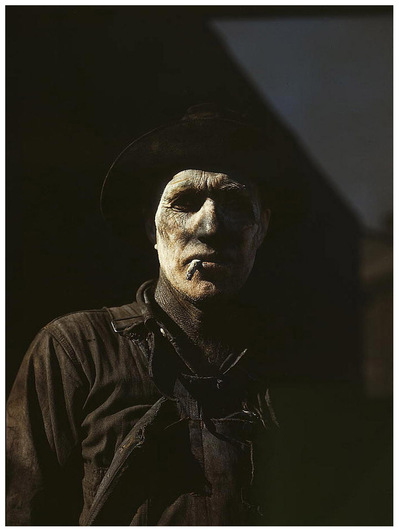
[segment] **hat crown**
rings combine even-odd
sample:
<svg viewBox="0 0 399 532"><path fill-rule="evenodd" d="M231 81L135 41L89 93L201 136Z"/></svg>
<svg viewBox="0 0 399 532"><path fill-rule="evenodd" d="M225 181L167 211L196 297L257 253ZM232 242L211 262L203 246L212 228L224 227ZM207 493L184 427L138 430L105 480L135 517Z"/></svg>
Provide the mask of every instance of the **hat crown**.
<svg viewBox="0 0 399 532"><path fill-rule="evenodd" d="M183 121L189 120L202 119L220 119L231 120L235 121L242 122L246 121L244 116L237 112L223 107L216 103L203 103L192 106L188 108L185 114L182 118Z"/></svg>

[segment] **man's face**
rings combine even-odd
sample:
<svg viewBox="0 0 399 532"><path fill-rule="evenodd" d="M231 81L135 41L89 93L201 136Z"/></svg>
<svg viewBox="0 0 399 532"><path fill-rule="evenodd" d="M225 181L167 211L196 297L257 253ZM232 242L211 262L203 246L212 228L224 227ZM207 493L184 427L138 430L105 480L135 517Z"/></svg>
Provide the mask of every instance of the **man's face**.
<svg viewBox="0 0 399 532"><path fill-rule="evenodd" d="M161 270L173 287L185 297L193 301L202 301L218 295L233 295L243 286L251 271L257 250L265 235L270 211L261 211L259 196L250 182L231 178L226 174L190 169L177 173L165 186L155 215L156 245ZM187 270L194 259L202 260L202 264L195 272L191 280L187 280Z"/></svg>

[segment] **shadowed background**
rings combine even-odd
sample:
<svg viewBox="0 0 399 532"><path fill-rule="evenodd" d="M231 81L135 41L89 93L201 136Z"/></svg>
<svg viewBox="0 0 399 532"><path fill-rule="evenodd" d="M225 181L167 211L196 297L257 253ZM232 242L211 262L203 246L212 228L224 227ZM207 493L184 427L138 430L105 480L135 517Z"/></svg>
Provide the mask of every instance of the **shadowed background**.
<svg viewBox="0 0 399 532"><path fill-rule="evenodd" d="M37 331L51 319L74 310L116 305L132 300L138 284L157 274L154 253L138 234L133 247L114 237L101 218L98 201L103 178L116 155L135 137L184 113L188 106L211 100L249 113L280 137L292 162L291 194L300 199L301 211L273 217L270 231L248 287L246 299L265 308L275 331L284 378L275 394L275 406L287 436L282 444L270 475L270 523L288 525L384 525L392 522L391 424L392 306L391 170L392 156L392 8L144 7L11 7L7 7L7 382L9 388L25 351Z"/></svg>

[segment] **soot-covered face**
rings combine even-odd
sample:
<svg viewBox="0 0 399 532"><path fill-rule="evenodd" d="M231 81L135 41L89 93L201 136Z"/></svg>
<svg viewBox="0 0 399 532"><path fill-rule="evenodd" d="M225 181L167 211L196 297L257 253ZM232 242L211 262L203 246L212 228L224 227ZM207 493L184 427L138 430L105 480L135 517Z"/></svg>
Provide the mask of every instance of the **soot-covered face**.
<svg viewBox="0 0 399 532"><path fill-rule="evenodd" d="M165 186L155 216L156 249L157 249L161 272L176 290L192 301L203 301L216 296L235 294L244 284L252 269L256 253L266 233L270 211L261 209L259 197L253 185L248 181L234 179L227 174L191 169L178 172ZM197 268L191 268L191 280L187 274L193 264L197 264Z"/></svg>

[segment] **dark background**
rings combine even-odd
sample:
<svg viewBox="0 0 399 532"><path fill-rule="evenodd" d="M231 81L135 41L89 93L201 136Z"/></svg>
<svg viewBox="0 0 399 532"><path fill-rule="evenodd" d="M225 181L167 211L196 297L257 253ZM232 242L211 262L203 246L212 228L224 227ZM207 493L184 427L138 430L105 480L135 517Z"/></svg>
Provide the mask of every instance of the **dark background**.
<svg viewBox="0 0 399 532"><path fill-rule="evenodd" d="M275 395L275 405L285 437L280 445L271 478L270 524L292 525L387 525L392 523L392 498L391 399L371 398L364 394L362 314L364 299L359 272L362 228L357 218L308 157L300 143L241 72L208 24L213 17L329 16L357 14L376 16L378 8L343 8L147 7L11 7L7 8L7 384L9 390L22 357L35 333L52 318L76 310L116 305L132 300L139 284L157 273L152 249L137 236L137 246L131 246L114 236L100 216L99 199L102 181L113 159L132 139L150 129L182 115L187 107L203 101L216 101L253 115L284 142L292 168L285 185L292 197L301 199L273 215L269 236L259 256L246 296L254 303L263 298L273 328L284 373Z"/></svg>

